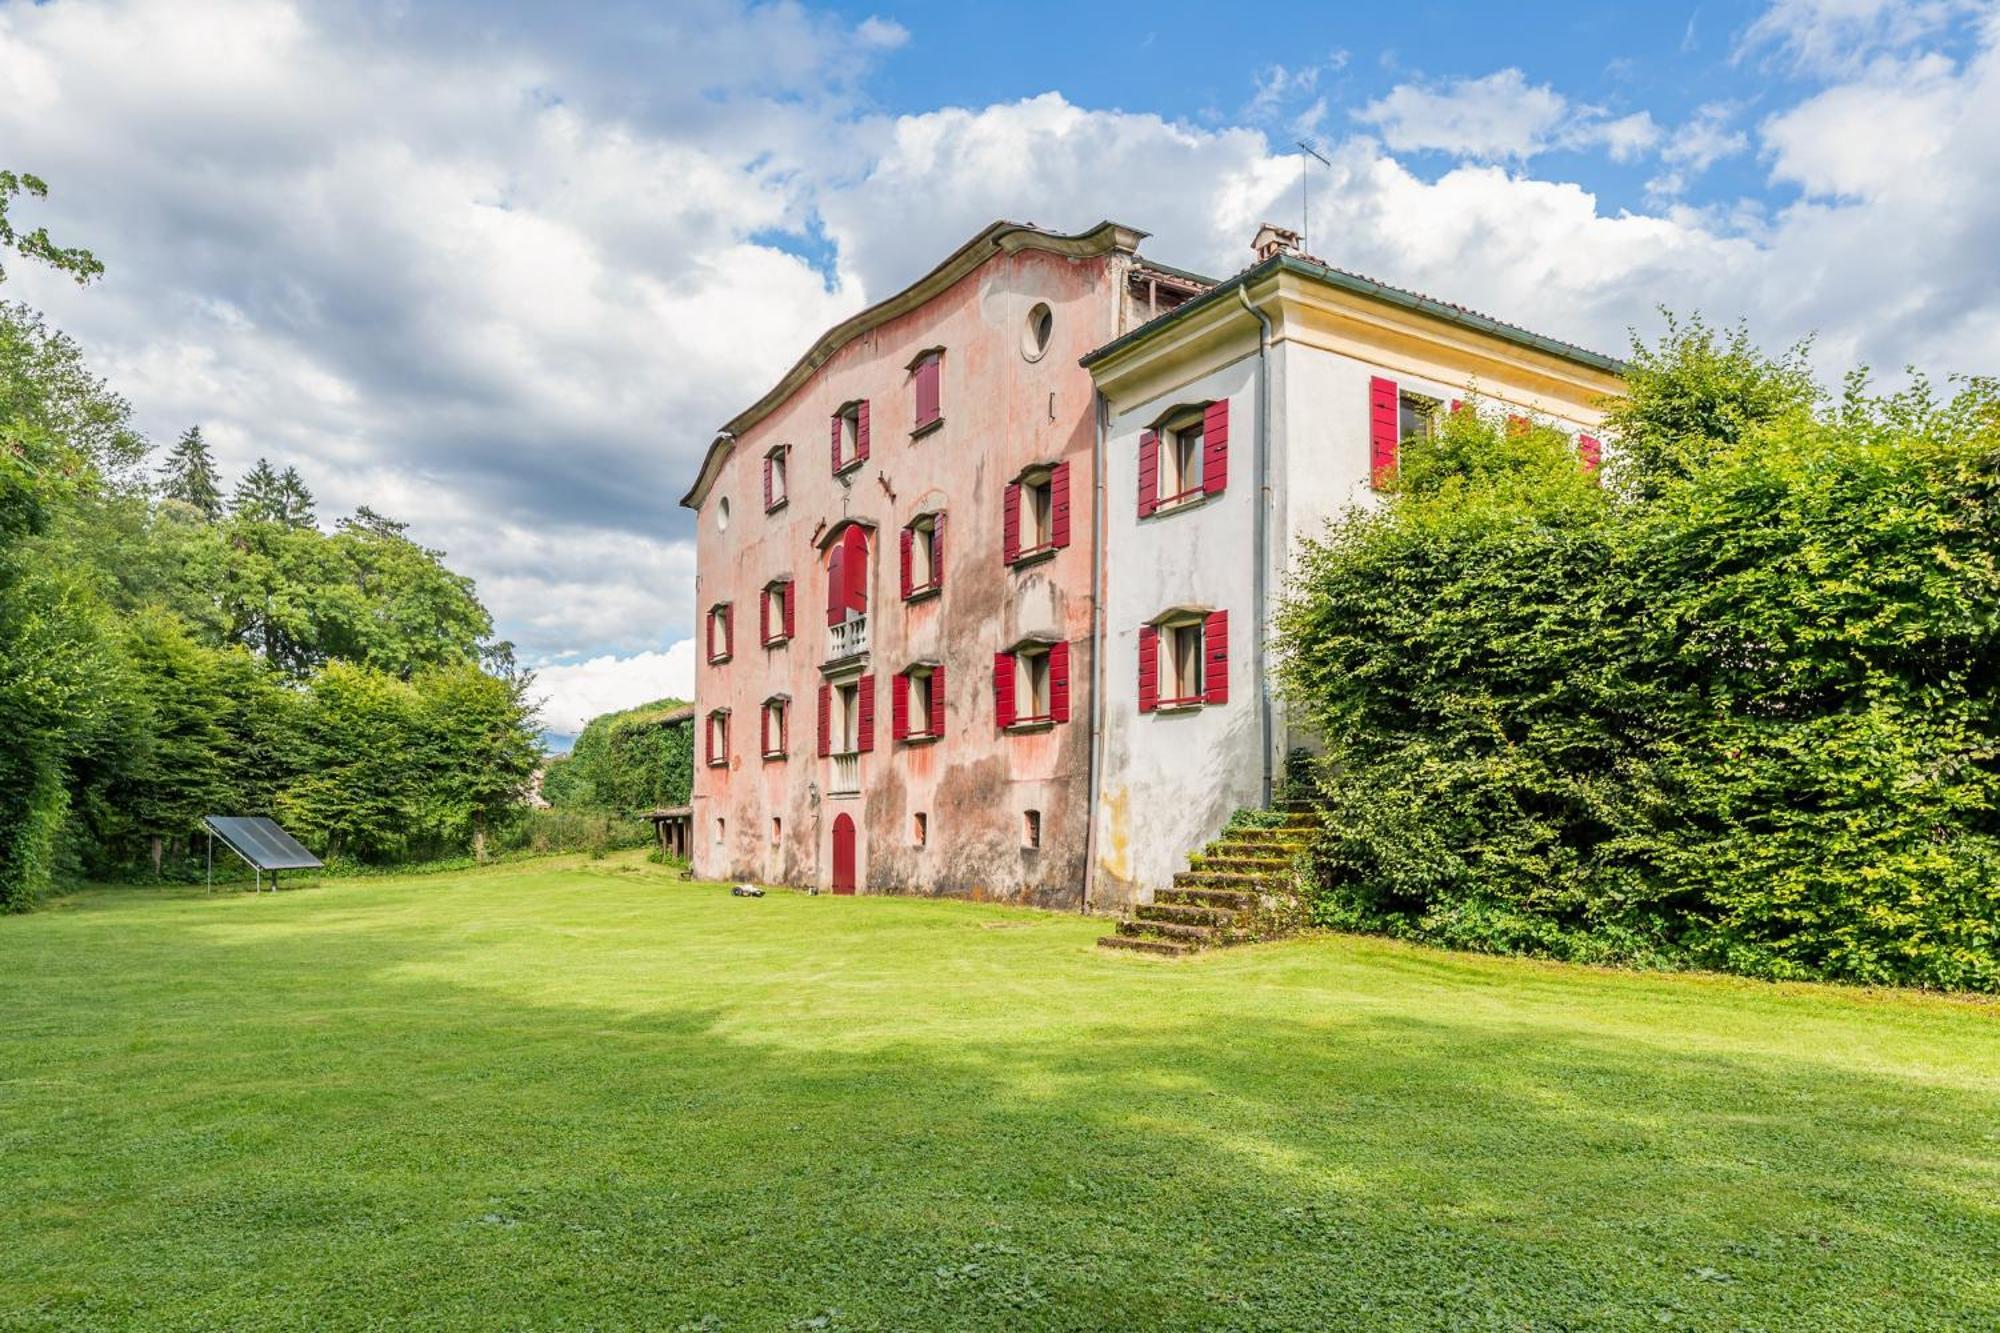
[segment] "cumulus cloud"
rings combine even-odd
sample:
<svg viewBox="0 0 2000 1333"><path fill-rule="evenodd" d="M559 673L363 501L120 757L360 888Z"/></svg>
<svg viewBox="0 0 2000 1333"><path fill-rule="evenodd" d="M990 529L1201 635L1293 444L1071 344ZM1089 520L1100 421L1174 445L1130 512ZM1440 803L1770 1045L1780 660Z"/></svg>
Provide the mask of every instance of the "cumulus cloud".
<svg viewBox="0 0 2000 1333"><path fill-rule="evenodd" d="M663 698L692 699L695 660L692 641L682 641L666 652L647 652L625 657L606 655L579 662L549 665L537 670L533 694L542 699L541 719L545 730L561 734L578 733L593 716Z"/></svg>
<svg viewBox="0 0 2000 1333"><path fill-rule="evenodd" d="M1398 152L1432 150L1481 159L1523 159L1545 151L1568 110L1567 100L1548 85L1529 85L1520 69L1508 68L1477 79L1459 79L1433 86L1403 84L1353 112L1355 119L1378 128L1387 147Z"/></svg>
<svg viewBox="0 0 2000 1333"><path fill-rule="evenodd" d="M1351 113L1357 121L1377 127L1387 147L1396 152L1435 151L1485 161L1525 160L1552 150L1602 148L1615 161L1630 161L1649 151L1660 139L1660 130L1648 111L1613 117L1601 107L1575 104L1548 84L1530 85L1521 69L1509 68L1478 78L1458 79L1436 84L1403 84Z"/></svg>

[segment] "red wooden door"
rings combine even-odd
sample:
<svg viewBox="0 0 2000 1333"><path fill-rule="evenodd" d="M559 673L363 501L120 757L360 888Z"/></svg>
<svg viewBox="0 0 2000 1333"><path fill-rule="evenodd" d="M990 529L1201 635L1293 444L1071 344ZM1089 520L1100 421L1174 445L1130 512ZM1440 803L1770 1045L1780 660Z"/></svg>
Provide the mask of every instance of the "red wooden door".
<svg viewBox="0 0 2000 1333"><path fill-rule="evenodd" d="M832 830L833 858L832 892L837 895L853 895L856 889L855 846L856 832L854 823L850 815L843 813L836 817Z"/></svg>

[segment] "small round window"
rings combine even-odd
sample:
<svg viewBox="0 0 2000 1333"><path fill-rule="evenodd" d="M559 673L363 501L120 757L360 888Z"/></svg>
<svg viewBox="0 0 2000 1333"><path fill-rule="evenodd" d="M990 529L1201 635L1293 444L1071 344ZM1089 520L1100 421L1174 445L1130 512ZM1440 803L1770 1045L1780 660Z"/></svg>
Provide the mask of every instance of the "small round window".
<svg viewBox="0 0 2000 1333"><path fill-rule="evenodd" d="M1053 312L1047 303L1038 303L1029 311L1024 329L1022 350L1025 358L1031 361L1037 360L1047 351L1053 332Z"/></svg>
<svg viewBox="0 0 2000 1333"><path fill-rule="evenodd" d="M729 526L731 514L731 506L728 498L724 497L719 500L717 511L717 526L719 531L726 531Z"/></svg>

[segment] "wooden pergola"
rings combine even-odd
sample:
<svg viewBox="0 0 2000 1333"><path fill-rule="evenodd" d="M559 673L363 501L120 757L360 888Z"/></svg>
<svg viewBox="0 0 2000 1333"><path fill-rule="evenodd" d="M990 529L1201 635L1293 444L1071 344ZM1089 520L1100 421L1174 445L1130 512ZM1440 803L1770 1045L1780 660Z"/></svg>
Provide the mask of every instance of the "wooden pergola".
<svg viewBox="0 0 2000 1333"><path fill-rule="evenodd" d="M681 806L651 811L646 817L653 823L657 842L662 851L675 858L686 859L690 856L692 828L692 806Z"/></svg>

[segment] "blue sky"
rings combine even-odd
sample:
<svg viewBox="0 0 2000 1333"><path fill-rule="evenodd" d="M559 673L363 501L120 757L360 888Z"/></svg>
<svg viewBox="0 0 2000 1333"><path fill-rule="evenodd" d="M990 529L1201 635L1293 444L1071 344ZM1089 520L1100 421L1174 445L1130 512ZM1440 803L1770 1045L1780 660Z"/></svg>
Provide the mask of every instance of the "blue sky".
<svg viewBox="0 0 2000 1333"><path fill-rule="evenodd" d="M1993 373L2000 359L2000 0L1751 0L1693 5L1407 4L1335 7L823 5L705 0L551 5L443 0L0 0L0 163L47 177L56 191L34 218L106 260L107 278L83 293L26 268L6 288L76 335L157 440L199 421L231 472L266 454L307 474L328 520L362 502L400 518L467 572L546 686L557 731L598 710L687 689L692 672L692 525L676 504L714 428L759 394L821 330L907 281L997 216L1074 229L1109 216L1151 232L1145 254L1221 276L1243 265L1257 222L1297 218L1301 136L1330 159L1312 166L1313 250L1330 261L1614 353L1658 327L1658 306L1746 322L1767 346L1813 336L1815 365L1829 377L1854 365Z"/></svg>

